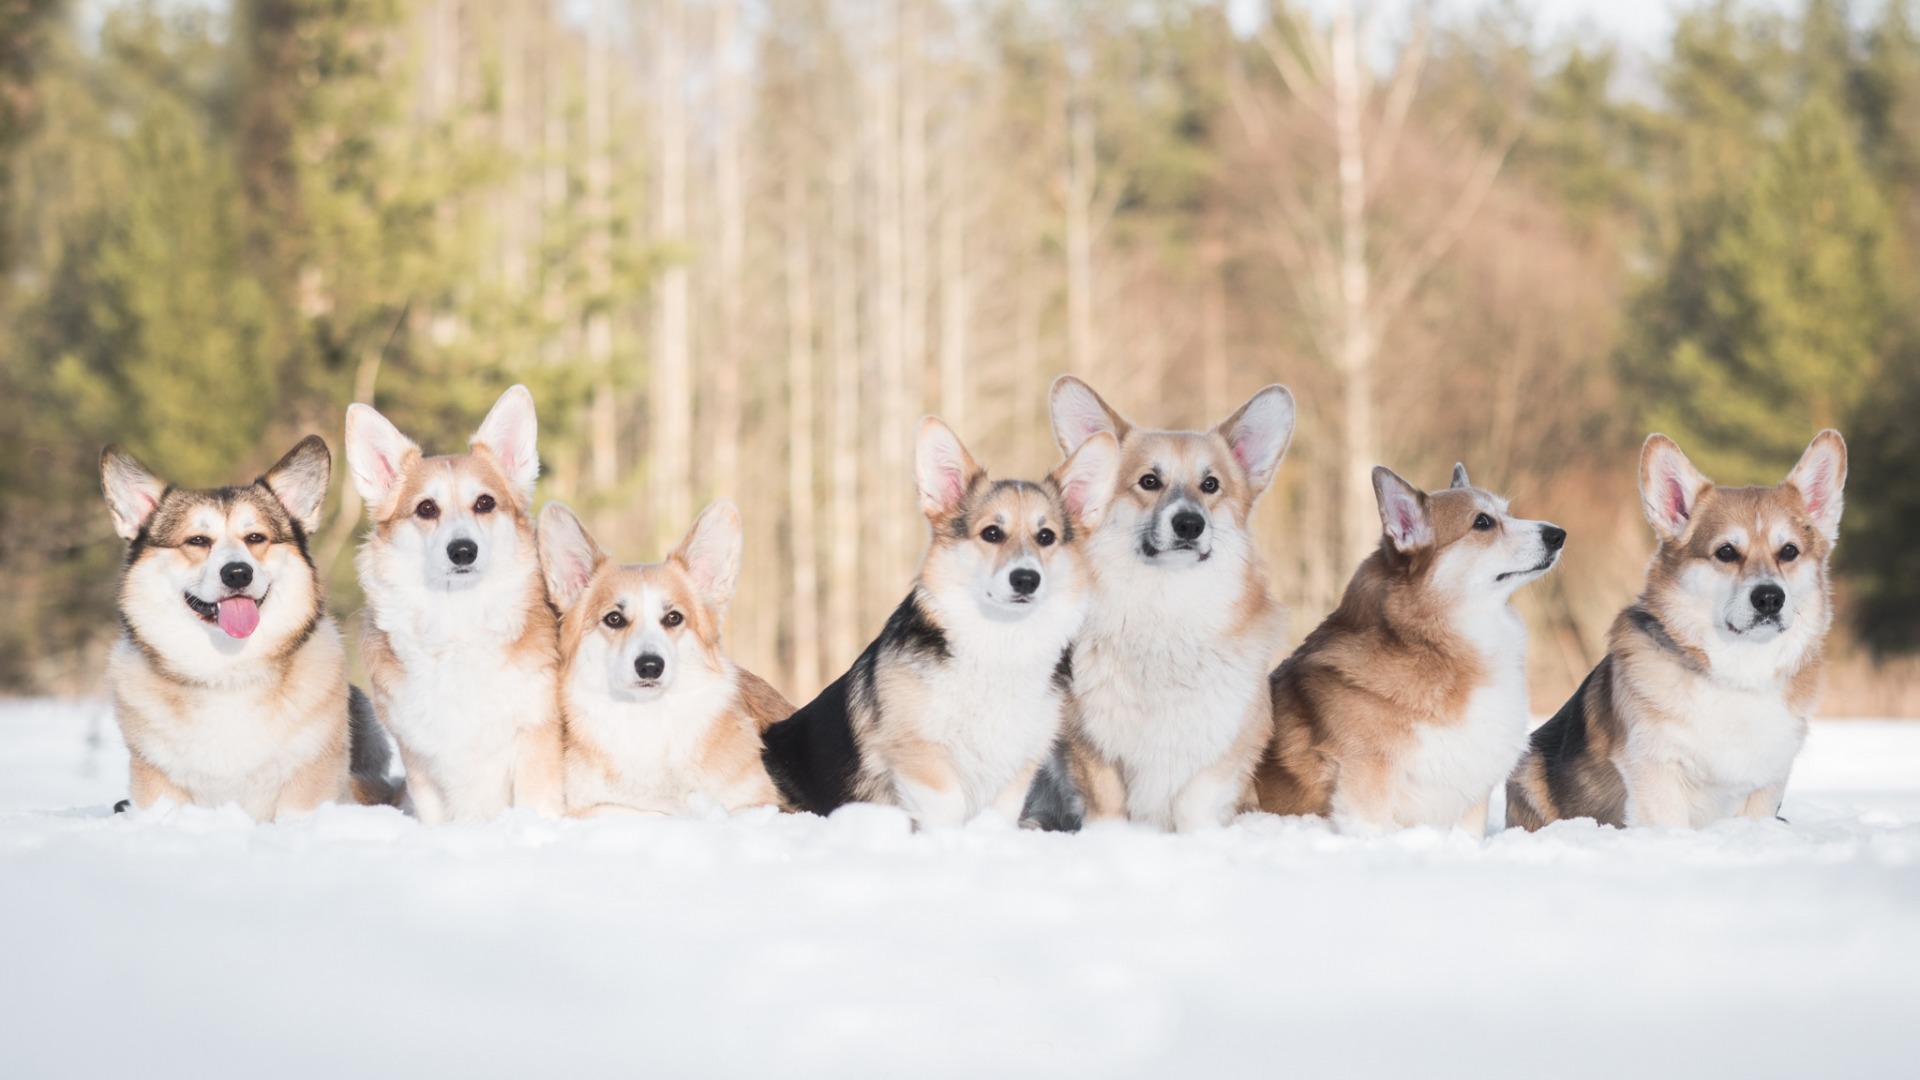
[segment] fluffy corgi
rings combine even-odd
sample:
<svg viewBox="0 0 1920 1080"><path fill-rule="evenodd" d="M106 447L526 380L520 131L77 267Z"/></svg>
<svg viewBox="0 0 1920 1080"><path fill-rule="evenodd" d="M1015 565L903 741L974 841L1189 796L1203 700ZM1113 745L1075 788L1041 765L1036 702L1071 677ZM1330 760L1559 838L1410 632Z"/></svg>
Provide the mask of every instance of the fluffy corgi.
<svg viewBox="0 0 1920 1080"><path fill-rule="evenodd" d="M1816 436L1782 484L1772 487L1718 488L1698 472L1671 438L1652 434L1643 447L1640 466L1641 503L1658 539L1641 596L1617 618L1610 632L1608 653L1559 712L1537 731L1507 786L1509 824L1534 830L1558 819L1585 817L1616 826L1700 827L1734 815L1765 820L1775 817L1819 693L1823 642L1831 621L1827 563L1838 534L1848 462L1840 433L1826 429Z"/></svg>
<svg viewBox="0 0 1920 1080"><path fill-rule="evenodd" d="M1484 836L1490 799L1527 746L1526 628L1509 601L1518 589L1555 566L1567 534L1554 524L1515 518L1504 499L1472 486L1464 466L1456 464L1449 489L1428 494L1382 466L1372 473L1384 531L1380 548L1361 564L1338 607L1270 677L1276 735L1255 777L1259 807L1272 813L1329 815L1344 832L1374 832L1419 825L1460 827L1475 836Z"/></svg>
<svg viewBox="0 0 1920 1080"><path fill-rule="evenodd" d="M765 732L765 763L789 808L824 814L853 800L901 805L923 827L957 825L988 809L1017 820L1037 768L1058 734L1073 662L1072 644L1085 616L1088 585L1086 547L1112 496L1119 451L1111 434L1091 438L1042 482L990 481L952 431L931 416L921 423L916 454L917 489L933 535L915 582L880 634L849 670L815 700Z"/></svg>
<svg viewBox="0 0 1920 1080"><path fill-rule="evenodd" d="M557 713L558 628L539 564L531 507L537 471L535 406L527 389L515 385L496 402L463 455L429 457L372 407L354 403L346 414L347 457L354 482L367 505L371 528L356 563L368 603L361 651L380 716L395 738L406 769L411 809L423 822L491 818L511 806L557 817L563 810L560 722Z"/></svg>
<svg viewBox="0 0 1920 1080"><path fill-rule="evenodd" d="M1094 575L1092 603L1073 655L1071 703L1058 763L1037 786L1029 817L1046 828L1074 828L1080 819L1125 818L1182 831L1221 825L1249 802L1251 774L1272 733L1267 674L1284 631L1284 611L1270 595L1250 530L1250 517L1290 443L1295 421L1294 398L1284 386L1267 386L1212 431L1175 432L1140 429L1109 407L1087 384L1065 375L1052 386L1050 407L1053 429L1063 451L1071 455L1101 436L1117 439L1122 461L1105 521L1088 541L1087 556Z"/></svg>
<svg viewBox="0 0 1920 1080"><path fill-rule="evenodd" d="M102 486L116 530L130 544L118 597L123 634L110 656L106 677L131 760L130 802L143 809L162 799L205 807L235 803L261 821L304 815L325 802L389 803L397 797L387 778L390 752L365 697L349 685L344 642L325 608L323 585L308 553L308 536L318 523L331 472L331 453L319 436L308 436L251 485L204 490L173 488L128 455L111 446L102 455Z"/></svg>
<svg viewBox="0 0 1920 1080"><path fill-rule="evenodd" d="M562 613L560 687L564 732L565 798L571 817L631 813L683 814L695 793L729 810L778 804L779 797L761 762L761 731L794 711L785 698L760 678L737 667L722 649L723 619L737 580L742 551L741 520L732 502L723 500L706 507L683 542L661 564L615 565L566 506L549 502L539 517L539 547L550 598Z"/></svg>

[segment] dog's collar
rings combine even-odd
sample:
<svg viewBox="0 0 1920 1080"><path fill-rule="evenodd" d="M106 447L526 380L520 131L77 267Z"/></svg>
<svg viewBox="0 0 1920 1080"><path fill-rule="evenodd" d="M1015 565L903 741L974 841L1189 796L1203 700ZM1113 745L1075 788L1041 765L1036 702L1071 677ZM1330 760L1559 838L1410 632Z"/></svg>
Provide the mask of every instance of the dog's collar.
<svg viewBox="0 0 1920 1080"><path fill-rule="evenodd" d="M1657 648L1667 653L1687 670L1697 674L1708 674L1707 665L1702 662L1697 650L1684 646L1675 639L1656 615L1636 603L1625 610L1625 616L1636 631L1652 641Z"/></svg>

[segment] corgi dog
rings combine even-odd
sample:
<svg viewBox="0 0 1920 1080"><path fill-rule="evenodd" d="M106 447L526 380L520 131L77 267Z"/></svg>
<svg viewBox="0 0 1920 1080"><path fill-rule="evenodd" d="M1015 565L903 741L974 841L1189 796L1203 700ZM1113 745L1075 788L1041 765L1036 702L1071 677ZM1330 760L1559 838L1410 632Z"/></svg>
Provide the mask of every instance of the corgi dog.
<svg viewBox="0 0 1920 1080"><path fill-rule="evenodd" d="M1382 543L1355 573L1338 608L1273 672L1270 681L1276 735L1255 777L1259 807L1272 813L1329 816L1343 832L1367 833L1412 826L1457 827L1484 837L1490 800L1525 750L1529 720L1525 626L1509 601L1518 589L1556 566L1567 532L1548 522L1518 519L1504 499L1471 485L1465 466L1456 464L1449 489L1427 494L1385 467L1375 467L1373 481L1383 526Z"/></svg>
<svg viewBox="0 0 1920 1080"><path fill-rule="evenodd" d="M1295 422L1295 400L1283 385L1264 387L1222 424L1206 432L1140 429L1106 404L1086 383L1064 375L1053 384L1049 408L1057 442L1070 456L1100 437L1117 439L1121 458L1110 509L1086 546L1094 580L1091 606L1072 658L1070 711L1056 762L1036 789L1030 819L1045 828L1076 828L1080 820L1126 818L1179 832L1222 825L1249 803L1251 774L1272 733L1267 674L1284 632L1284 611L1271 595L1250 529L1251 514L1290 444Z"/></svg>
<svg viewBox="0 0 1920 1080"><path fill-rule="evenodd" d="M735 505L723 499L703 509L686 538L660 564L623 565L612 562L568 507L548 502L539 521L539 548L549 596L562 614L559 685L564 737L565 795L569 816L586 817L633 813L684 814L694 794L730 810L780 803L761 760L761 731L792 713L792 705L766 682L735 665L721 646L724 615L734 591L742 554L741 523Z"/></svg>
<svg viewBox="0 0 1920 1080"><path fill-rule="evenodd" d="M788 808L823 814L854 801L902 805L921 828L958 825L989 809L1018 820L1035 772L1058 735L1088 591L1087 545L1112 496L1119 449L1111 434L1090 439L1043 481L992 481L948 426L929 416L917 434L916 473L921 506L931 526L931 541L909 594L853 667L810 703L765 732L764 761Z"/></svg>
<svg viewBox="0 0 1920 1080"><path fill-rule="evenodd" d="M1771 487L1718 488L1702 475L1670 438L1655 433L1644 443L1640 465L1641 505L1658 539L1641 594L1613 623L1607 654L1558 713L1535 732L1507 787L1507 824L1533 830L1563 818L1587 818L1618 826L1701 827L1732 816L1774 819L1820 692L1822 645L1832 620L1827 563L1838 536L1847 466L1846 446L1838 431L1824 430L1815 437L1782 484Z"/></svg>
<svg viewBox="0 0 1920 1080"><path fill-rule="evenodd" d="M422 822L489 819L510 807L528 807L547 817L563 812L561 736L557 693L558 627L540 568L531 506L538 469L533 398L524 386L513 386L497 400L463 454L430 457L371 406L355 403L346 417L347 461L372 525L356 562L367 603L361 650L380 717L396 740L407 775L410 808Z"/></svg>
<svg viewBox="0 0 1920 1080"><path fill-rule="evenodd" d="M111 446L102 453L102 488L117 532L129 545L118 603L123 632L108 662L107 681L130 757L130 804L144 809L161 800L204 806L236 804L261 822L301 816L328 802L392 803L398 795L387 779L390 751L365 697L348 683L346 651L335 623L326 612L323 584L308 552L308 538L318 524L331 473L331 452L318 436L308 436L251 485L197 490L172 487L129 455Z"/></svg>

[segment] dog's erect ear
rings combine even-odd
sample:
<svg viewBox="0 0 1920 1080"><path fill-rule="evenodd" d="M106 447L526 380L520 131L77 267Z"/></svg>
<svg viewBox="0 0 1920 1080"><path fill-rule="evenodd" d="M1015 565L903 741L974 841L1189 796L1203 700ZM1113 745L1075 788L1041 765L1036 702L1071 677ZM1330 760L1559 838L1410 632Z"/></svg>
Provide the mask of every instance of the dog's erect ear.
<svg viewBox="0 0 1920 1080"><path fill-rule="evenodd" d="M564 612L577 601L607 557L572 511L560 502L550 502L542 509L537 526L537 548L549 598L555 607Z"/></svg>
<svg viewBox="0 0 1920 1080"><path fill-rule="evenodd" d="M1816 526L1829 541L1837 539L1843 508L1842 494L1847 474L1847 450L1840 433L1832 429L1825 429L1816 436L1786 479L1799 493Z"/></svg>
<svg viewBox="0 0 1920 1080"><path fill-rule="evenodd" d="M409 460L420 455L420 448L370 405L355 403L348 406L345 425L345 452L351 478L371 516L377 516L379 510L387 501Z"/></svg>
<svg viewBox="0 0 1920 1080"><path fill-rule="evenodd" d="M1106 404L1103 399L1084 382L1070 375L1062 375L1056 379L1050 391L1049 408L1052 428L1063 455L1071 454L1094 434L1105 431L1121 441L1131 431L1132 424Z"/></svg>
<svg viewBox="0 0 1920 1080"><path fill-rule="evenodd" d="M532 395L524 385L515 385L501 395L469 442L472 448L485 447L520 494L522 501L530 505L539 472L537 449L537 419Z"/></svg>
<svg viewBox="0 0 1920 1080"><path fill-rule="evenodd" d="M168 488L167 483L155 475L136 459L115 446L110 445L103 450L101 461L102 489L118 535L125 540L131 541L137 537Z"/></svg>
<svg viewBox="0 0 1920 1080"><path fill-rule="evenodd" d="M668 558L681 564L706 602L718 609L724 609L730 601L736 586L743 550L742 524L738 509L731 500L721 499L709 504L698 516L688 534Z"/></svg>
<svg viewBox="0 0 1920 1080"><path fill-rule="evenodd" d="M953 431L936 417L929 416L922 419L916 446L916 479L923 513L938 526L959 512L968 493L985 475Z"/></svg>
<svg viewBox="0 0 1920 1080"><path fill-rule="evenodd" d="M1053 472L1052 477L1070 516L1078 526L1090 531L1098 528L1116 492L1120 456L1117 440L1108 432L1098 432L1090 437Z"/></svg>
<svg viewBox="0 0 1920 1080"><path fill-rule="evenodd" d="M1451 489L1465 489L1472 486L1466 468L1463 463L1455 463L1450 484Z"/></svg>
<svg viewBox="0 0 1920 1080"><path fill-rule="evenodd" d="M322 438L317 435L309 435L293 448L257 481L275 497L305 532L311 533L318 528L321 510L329 486L332 466L331 452Z"/></svg>
<svg viewBox="0 0 1920 1080"><path fill-rule="evenodd" d="M1430 546L1434 542L1435 536L1429 513L1427 495L1384 466L1375 466L1372 477L1385 537L1398 552L1407 553Z"/></svg>
<svg viewBox="0 0 1920 1080"><path fill-rule="evenodd" d="M1640 489L1645 515L1662 540L1678 539L1686 532L1701 494L1712 485L1692 464L1674 441L1665 435L1656 433L1649 436L1643 446L1640 465Z"/></svg>
<svg viewBox="0 0 1920 1080"><path fill-rule="evenodd" d="M1215 430L1228 444L1236 460L1245 471L1255 494L1262 493L1270 485L1279 464L1290 444L1296 422L1296 409L1293 395L1284 385L1274 384L1262 389Z"/></svg>

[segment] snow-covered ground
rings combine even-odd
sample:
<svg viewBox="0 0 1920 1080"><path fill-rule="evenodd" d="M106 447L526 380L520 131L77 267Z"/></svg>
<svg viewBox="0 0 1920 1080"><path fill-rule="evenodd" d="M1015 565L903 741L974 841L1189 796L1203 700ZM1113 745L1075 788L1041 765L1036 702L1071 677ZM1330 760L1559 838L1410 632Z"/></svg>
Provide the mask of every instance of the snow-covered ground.
<svg viewBox="0 0 1920 1080"><path fill-rule="evenodd" d="M108 806L124 793L124 751L104 706L0 703L0 1077L412 1075L416 1077L779 1076L1920 1076L1920 724L1856 721L1817 725L1778 823L1730 823L1696 834L1608 831L1578 822L1478 841L1429 831L1376 840L1343 839L1318 823L1254 815L1215 835L1172 837L1124 826L1047 836L988 822L951 834L913 834L899 812L857 806L826 820L761 813L730 820L542 823L522 816L488 826L423 828L391 809L333 808L302 824L254 827L235 812L188 810L113 818Z"/></svg>

